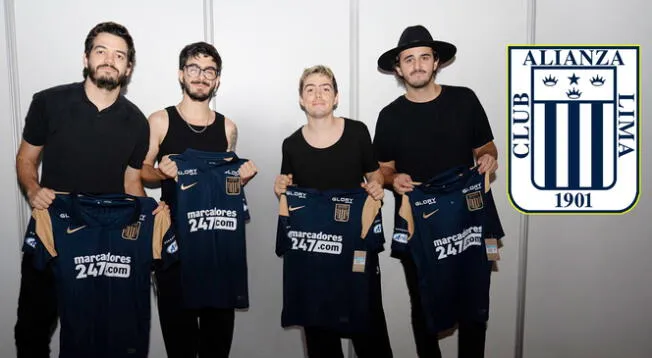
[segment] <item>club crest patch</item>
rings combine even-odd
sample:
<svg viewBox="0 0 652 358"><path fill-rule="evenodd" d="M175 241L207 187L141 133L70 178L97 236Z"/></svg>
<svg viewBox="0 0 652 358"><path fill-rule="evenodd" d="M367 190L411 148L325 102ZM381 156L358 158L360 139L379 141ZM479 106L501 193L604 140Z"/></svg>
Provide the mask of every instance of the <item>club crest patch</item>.
<svg viewBox="0 0 652 358"><path fill-rule="evenodd" d="M337 203L339 204L335 204L335 207L334 220L340 222L348 222L349 220L350 208L350 204L341 204Z"/></svg>
<svg viewBox="0 0 652 358"><path fill-rule="evenodd" d="M138 238L141 226L141 222L139 221L134 223L123 228L122 233L122 238L128 240L135 240Z"/></svg>
<svg viewBox="0 0 652 358"><path fill-rule="evenodd" d="M226 194L229 195L239 195L241 191L241 182L240 177L236 177L228 176L230 177L226 177Z"/></svg>
<svg viewBox="0 0 652 358"><path fill-rule="evenodd" d="M508 104L509 108L508 137L508 191L510 200L516 209L524 213L623 213L633 208L638 200L640 189L640 79L640 46L508 46Z"/></svg>
<svg viewBox="0 0 652 358"><path fill-rule="evenodd" d="M482 193L479 191L474 191L466 194L466 199L467 207L469 211L474 211L479 210L483 208L483 200Z"/></svg>

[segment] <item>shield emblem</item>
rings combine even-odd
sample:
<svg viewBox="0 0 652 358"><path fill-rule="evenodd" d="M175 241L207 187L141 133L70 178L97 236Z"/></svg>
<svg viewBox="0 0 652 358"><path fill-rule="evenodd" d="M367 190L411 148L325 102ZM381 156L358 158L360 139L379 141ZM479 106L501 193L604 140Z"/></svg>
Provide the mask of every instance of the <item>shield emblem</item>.
<svg viewBox="0 0 652 358"><path fill-rule="evenodd" d="M337 203L339 204L335 204L335 207L334 220L340 222L349 222L350 206L349 204L341 204Z"/></svg>
<svg viewBox="0 0 652 358"><path fill-rule="evenodd" d="M229 195L239 195L241 191L241 182L239 177L235 177L229 176L231 177L226 177L226 194Z"/></svg>
<svg viewBox="0 0 652 358"><path fill-rule="evenodd" d="M473 211L478 210L483 208L483 202L482 193L479 191L473 191L475 192L470 192L466 194L466 197L467 207L469 211Z"/></svg>
<svg viewBox="0 0 652 358"><path fill-rule="evenodd" d="M140 221L134 223L123 228L122 233L122 238L128 240L135 240L138 238L141 225Z"/></svg>

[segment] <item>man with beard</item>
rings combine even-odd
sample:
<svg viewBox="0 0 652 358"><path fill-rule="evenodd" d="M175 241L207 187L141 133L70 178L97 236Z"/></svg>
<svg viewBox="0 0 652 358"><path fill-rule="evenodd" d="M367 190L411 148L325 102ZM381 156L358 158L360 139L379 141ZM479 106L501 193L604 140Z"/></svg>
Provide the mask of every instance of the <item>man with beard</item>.
<svg viewBox="0 0 652 358"><path fill-rule="evenodd" d="M163 200L174 210L176 204L175 195L176 185L174 179L177 175L178 169L176 163L169 158L169 154L181 154L188 148L211 152L235 151L238 132L234 122L210 108L209 101L215 94L220 83L222 60L214 46L204 42L198 42L186 46L180 51L178 78L184 96L180 103L156 112L149 117L150 133L149 151L143 164L142 178L145 182L155 184L160 182ZM234 325L234 308L221 308L185 309L182 297L181 274L180 264L163 271L156 271L158 303L160 320L168 357L201 357L228 357L232 340ZM257 170L252 161L247 161L239 169L240 178L243 185L256 174ZM158 161L158 167L153 166Z"/></svg>
<svg viewBox="0 0 652 358"><path fill-rule="evenodd" d="M407 92L382 109L378 117L374 140L374 145L386 186L392 188L398 200L402 194L413 190L416 183L425 182L450 168L477 165L480 173L494 173L497 168L497 150L486 114L474 92L468 88L436 84L435 79L436 71L455 56L456 46L446 42L434 41L425 27L419 25L405 28L396 47L384 53L378 60L380 70L397 75ZM410 255L401 257L411 301L413 333L419 357L441 357L436 334L428 333L420 296L417 269ZM459 321L459 357L483 357L486 322ZM397 200L397 210L401 201Z"/></svg>
<svg viewBox="0 0 652 358"><path fill-rule="evenodd" d="M55 197L55 192L124 193L139 196L145 195L140 177L140 170L147 150L149 131L145 118L138 108L123 96L120 91L127 82L135 63L135 51L132 37L124 26L111 22L97 24L90 32L85 41L83 82L54 87L35 94L27 115L22 140L16 158L17 177L32 207L36 209L46 209ZM52 271L37 271L33 265L33 255L24 253L21 270L21 285L15 334L18 357L49 357L49 341L56 325L57 308ZM42 168L40 182L38 174L39 158Z"/></svg>

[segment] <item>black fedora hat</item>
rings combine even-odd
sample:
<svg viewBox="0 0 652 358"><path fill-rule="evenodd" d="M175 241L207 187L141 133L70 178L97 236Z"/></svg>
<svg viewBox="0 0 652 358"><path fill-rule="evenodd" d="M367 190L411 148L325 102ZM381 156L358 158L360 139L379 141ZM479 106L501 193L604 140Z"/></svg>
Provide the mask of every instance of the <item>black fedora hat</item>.
<svg viewBox="0 0 652 358"><path fill-rule="evenodd" d="M437 54L440 64L443 64L452 59L456 52L456 47L451 43L440 41L435 41L427 29L421 25L407 27L402 33L396 47L382 54L378 60L378 67L382 70L389 72L393 71L396 64L396 58L399 53L406 49L423 46L431 47Z"/></svg>

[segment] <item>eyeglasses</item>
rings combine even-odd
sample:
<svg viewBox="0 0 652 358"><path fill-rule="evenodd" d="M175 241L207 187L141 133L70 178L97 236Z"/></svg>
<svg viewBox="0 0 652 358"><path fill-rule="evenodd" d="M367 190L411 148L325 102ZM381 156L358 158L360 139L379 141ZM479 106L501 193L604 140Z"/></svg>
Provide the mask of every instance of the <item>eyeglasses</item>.
<svg viewBox="0 0 652 358"><path fill-rule="evenodd" d="M203 72L204 77L209 80L214 80L219 74L218 70L213 67L208 67L203 69L198 66L199 65L193 64L183 66L187 74L192 77L199 77Z"/></svg>

